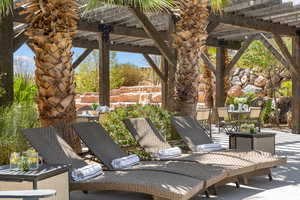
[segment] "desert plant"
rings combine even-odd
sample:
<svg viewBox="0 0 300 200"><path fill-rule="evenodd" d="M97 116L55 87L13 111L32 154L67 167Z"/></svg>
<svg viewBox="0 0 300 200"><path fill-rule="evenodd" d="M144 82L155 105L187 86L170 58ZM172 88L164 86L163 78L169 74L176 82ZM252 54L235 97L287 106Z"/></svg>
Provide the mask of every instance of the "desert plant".
<svg viewBox="0 0 300 200"><path fill-rule="evenodd" d="M14 102L17 103L28 103L33 102L35 97L36 97L37 92L37 88L33 81L32 80L21 77L15 77L14 80Z"/></svg>
<svg viewBox="0 0 300 200"><path fill-rule="evenodd" d="M261 119L264 123L268 123L271 115L272 115L273 110L272 105L272 99L269 99L265 101L263 107L261 115Z"/></svg>
<svg viewBox="0 0 300 200"><path fill-rule="evenodd" d="M40 125L39 123L36 105L32 103L30 104L15 104L8 106L4 107L0 107L0 165L4 164L8 164L10 152L21 152L27 150L29 147L26 141L22 135L21 136L20 130L27 128L32 128L37 127Z"/></svg>

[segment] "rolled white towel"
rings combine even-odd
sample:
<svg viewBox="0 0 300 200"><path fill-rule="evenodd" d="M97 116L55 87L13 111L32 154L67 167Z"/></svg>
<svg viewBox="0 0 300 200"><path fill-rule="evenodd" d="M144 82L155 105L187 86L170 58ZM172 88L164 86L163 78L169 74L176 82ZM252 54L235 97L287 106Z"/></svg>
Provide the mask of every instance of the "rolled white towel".
<svg viewBox="0 0 300 200"><path fill-rule="evenodd" d="M84 181L98 176L103 174L104 173L102 169L101 165L97 164L89 164L91 165L84 166L84 167L73 170L71 174L73 181Z"/></svg>
<svg viewBox="0 0 300 200"><path fill-rule="evenodd" d="M109 112L110 110L111 109L107 106L98 106L96 110L97 111L103 113Z"/></svg>
<svg viewBox="0 0 300 200"><path fill-rule="evenodd" d="M168 158L180 156L182 154L182 150L178 147L175 147L171 148L162 150L161 149L158 153L159 158Z"/></svg>
<svg viewBox="0 0 300 200"><path fill-rule="evenodd" d="M221 144L215 143L210 143L212 144L207 144L197 145L196 147L196 151L199 152L207 152L216 151L224 149Z"/></svg>
<svg viewBox="0 0 300 200"><path fill-rule="evenodd" d="M170 158L180 156L182 154L182 150L178 147L174 147L172 148L161 150L160 149L156 155L155 153L155 157L160 158Z"/></svg>
<svg viewBox="0 0 300 200"><path fill-rule="evenodd" d="M116 159L113 160L111 164L114 169L120 169L125 168L138 164L140 162L140 158L135 154L134 154L124 157Z"/></svg>

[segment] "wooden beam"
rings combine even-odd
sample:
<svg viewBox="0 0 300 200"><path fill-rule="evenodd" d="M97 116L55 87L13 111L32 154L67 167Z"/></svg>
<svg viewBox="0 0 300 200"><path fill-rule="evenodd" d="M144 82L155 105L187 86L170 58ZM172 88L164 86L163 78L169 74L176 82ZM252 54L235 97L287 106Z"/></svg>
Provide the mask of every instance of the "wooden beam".
<svg viewBox="0 0 300 200"><path fill-rule="evenodd" d="M235 55L228 65L226 67L225 71L225 75L228 75L229 73L235 65L239 60L243 54L252 42L254 40L257 38L257 35L253 35L249 36L247 40L243 43L241 48L239 50Z"/></svg>
<svg viewBox="0 0 300 200"><path fill-rule="evenodd" d="M292 133L296 134L300 134L300 89L299 91L300 85L300 79L299 75L292 72L291 74L292 80L292 111ZM293 37L292 44L292 49L293 61L294 59L298 67L300 66L300 39L298 35L297 37Z"/></svg>
<svg viewBox="0 0 300 200"><path fill-rule="evenodd" d="M113 51L129 52L134 53L143 53L155 55L160 55L160 51L156 48L154 47L136 46L125 44L111 44L110 46L110 50ZM98 43L96 40L90 40L74 39L73 42L73 46L75 47L93 49L97 49L99 48Z"/></svg>
<svg viewBox="0 0 300 200"><path fill-rule="evenodd" d="M237 41L224 40L220 40L216 38L209 36L208 37L206 41L206 45L208 46L219 47L225 47L223 48L238 50L241 46L241 42Z"/></svg>
<svg viewBox="0 0 300 200"><path fill-rule="evenodd" d="M168 80L169 74L169 64L166 59L162 56L160 56L161 58L161 63L160 61L161 69L165 77L166 77L166 81L162 81L161 84L161 98L162 108L167 109L169 109L170 104L171 100L169 96L169 78Z"/></svg>
<svg viewBox="0 0 300 200"><path fill-rule="evenodd" d="M225 69L226 65L225 58L225 48L219 47L218 49L217 47L216 64L216 71L215 75L216 79L216 88L215 105L217 107L223 107L225 104Z"/></svg>
<svg viewBox="0 0 300 200"><path fill-rule="evenodd" d="M247 17L245 16L232 13L225 13L219 14L211 13L209 17L209 21L213 22L217 22L241 27L260 31L273 33L275 34L282 35L295 36L297 28L293 26L289 26L284 24L276 23L272 23L274 22L270 21L259 19L252 17Z"/></svg>
<svg viewBox="0 0 300 200"><path fill-rule="evenodd" d="M99 44L99 104L102 106L106 106L110 107L110 77L109 79L110 73L110 65L109 61L110 61L109 47L110 43L106 36L104 35L107 33L100 32L98 36Z"/></svg>
<svg viewBox="0 0 300 200"><path fill-rule="evenodd" d="M292 57L288 49L284 43L284 42L280 36L274 34L274 39L279 48L284 56L286 60L289 64L291 72L297 75L300 75L299 68L296 62Z"/></svg>
<svg viewBox="0 0 300 200"><path fill-rule="evenodd" d="M173 55L170 47L168 47L164 40L154 26L147 17L147 16L138 9L134 8L129 8L129 9L136 17L139 21L145 31L154 41L157 47L160 51L161 53L168 61L173 67L176 67L176 64L174 60L174 55Z"/></svg>
<svg viewBox="0 0 300 200"><path fill-rule="evenodd" d="M0 82L0 87L2 87L6 91L4 95L0 98L0 106L9 104L13 102L14 93L13 92L13 87L14 83L13 78L14 74L13 63L13 55L14 51L13 40L14 36L13 27L13 19L11 14L7 14L7 16L5 12L3 15L0 15L0 73L1 77Z"/></svg>
<svg viewBox="0 0 300 200"><path fill-rule="evenodd" d="M19 33L19 34L14 37L13 41L14 49L13 47L14 51L14 52L18 50L28 39L28 38L25 34L25 30Z"/></svg>
<svg viewBox="0 0 300 200"><path fill-rule="evenodd" d="M208 56L209 55L207 55L204 53L202 53L201 56L202 60L207 64L209 69L215 74L216 72L216 67L210 60Z"/></svg>
<svg viewBox="0 0 300 200"><path fill-rule="evenodd" d="M148 34L141 28L134 28L123 26L117 25L113 25L113 28L111 34L116 35L121 35L130 37L145 38L145 39L150 38ZM100 26L99 22L90 22L86 20L80 19L78 23L78 30L83 31L96 33L100 32L99 27ZM19 10L20 11L24 9L21 7L19 7L14 10L14 21L17 22L22 23L26 23L25 16L19 14ZM162 38L166 39L167 37L167 32L165 31L161 31L159 32Z"/></svg>
<svg viewBox="0 0 300 200"><path fill-rule="evenodd" d="M72 65L73 69L76 69L81 63L93 50L94 49L86 49L76 60Z"/></svg>
<svg viewBox="0 0 300 200"><path fill-rule="evenodd" d="M166 82L167 80L165 76L160 70L152 59L148 54L143 54L144 57L152 68L160 78L162 81Z"/></svg>
<svg viewBox="0 0 300 200"><path fill-rule="evenodd" d="M268 49L272 54L272 55L280 61L282 65L288 69L290 69L289 63L286 60L278 51L269 41L267 37L266 37L262 32L259 36L260 41L263 43L267 50Z"/></svg>

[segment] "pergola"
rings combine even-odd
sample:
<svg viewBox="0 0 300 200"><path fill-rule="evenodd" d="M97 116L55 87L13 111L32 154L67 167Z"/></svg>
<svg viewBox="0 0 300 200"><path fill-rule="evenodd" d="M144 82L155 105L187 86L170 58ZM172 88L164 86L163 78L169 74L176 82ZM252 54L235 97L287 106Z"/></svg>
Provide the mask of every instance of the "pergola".
<svg viewBox="0 0 300 200"><path fill-rule="evenodd" d="M294 133L300 133L300 103L300 78L300 5L295 5L291 2L284 3L280 0L233 0L225 9L223 14L210 14L207 29L209 36L206 42L207 45L217 47L216 64L212 63L206 54L202 54L202 58L216 76L216 107L224 106L224 77L228 75L253 40L260 40L283 65L289 69L292 75L293 88L293 113ZM74 69L95 49L99 49L99 71L100 85L99 102L103 105L109 105L110 88L109 83L109 51L122 51L142 54L162 81L162 102L164 107L168 107L172 99L170 93L174 88L176 65L176 51L172 46L172 35L175 31L175 24L178 17L176 11L169 13L149 13L145 14L136 9L124 7L106 6L84 13L85 1L81 0L81 16L78 26L78 31L73 41L74 46L85 49L83 53L73 62ZM7 73L2 81L8 93L3 102L12 101L13 95L13 53L28 40L24 33L26 27L25 16L18 14L25 8L15 7L13 15L0 18L0 73ZM225 49L233 49L238 51L229 63L225 65ZM293 38L293 52L289 52L281 37L286 36ZM160 55L163 61L161 68L155 64L150 55ZM272 36L275 40L280 51L272 45L269 40Z"/></svg>

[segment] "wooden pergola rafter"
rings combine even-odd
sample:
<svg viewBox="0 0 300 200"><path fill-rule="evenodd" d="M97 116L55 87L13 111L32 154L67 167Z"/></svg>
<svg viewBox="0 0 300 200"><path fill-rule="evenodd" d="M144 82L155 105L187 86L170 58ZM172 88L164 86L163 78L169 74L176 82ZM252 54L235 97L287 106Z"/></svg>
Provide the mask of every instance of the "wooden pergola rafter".
<svg viewBox="0 0 300 200"><path fill-rule="evenodd" d="M109 58L108 60L109 51L122 51L142 54L154 70L162 80L163 88L163 104L167 104L168 92L172 90L171 86L174 85L176 67L176 51L172 47L172 38L171 34L175 32L174 26L175 22L174 18L170 17L173 13L142 13L138 10L132 8L111 6L105 6L82 14L78 24L78 31L73 40L73 46L87 49L73 62L73 67L76 68L92 50L96 49L100 50L99 61L100 77L102 85L100 89L100 103L104 105L109 105L109 83L108 79L109 67ZM201 54L203 60L215 74L217 79L217 96L222 98L222 89L224 89L224 76L228 75L253 40L259 39L283 65L287 67L293 74L293 81L298 81L300 76L300 52L299 48L300 26L300 6L289 3L284 3L280 0L262 0L256 1L250 0L236 1L234 0L226 7L221 15L211 13L209 17L209 23L207 27L207 31L209 35L206 42L207 45L217 47L216 64L211 63L207 54ZM8 17L0 22L0 30L6 34L0 34L0 42L5 50L13 54L20 46L29 41L23 32L26 27L25 16L18 13L24 9L23 7L16 7L13 15ZM236 54L226 67L224 53L226 49L231 49L238 50ZM293 37L293 55L289 52L281 37L284 36ZM160 70L151 59L150 55L160 55L162 58L162 66ZM0 62L0 66L4 65L11 64L11 56L7 56L7 52L3 52L4 57ZM270 43L266 34L273 35L279 50ZM224 99L220 98L216 104L220 106L224 104ZM2 71L12 73L9 67L5 67ZM102 31L103 26L109 27L109 32ZM81 0L77 3L83 3L81 7L84 8L86 2ZM300 122L300 115L294 122L300 124ZM300 133L300 125L295 132ZM297 92L295 86L292 91ZM9 44L7 40L13 40ZM296 111L300 113L300 108ZM107 36L102 37L104 33ZM85 9L80 9L81 12Z"/></svg>

